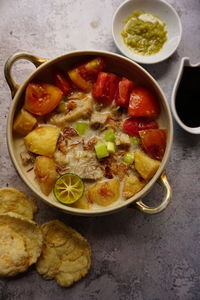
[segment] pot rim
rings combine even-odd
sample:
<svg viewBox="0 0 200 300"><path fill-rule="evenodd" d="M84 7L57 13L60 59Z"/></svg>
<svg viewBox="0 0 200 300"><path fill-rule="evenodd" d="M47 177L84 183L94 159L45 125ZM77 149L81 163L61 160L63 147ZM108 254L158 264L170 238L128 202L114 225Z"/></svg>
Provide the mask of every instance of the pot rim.
<svg viewBox="0 0 200 300"><path fill-rule="evenodd" d="M130 59L119 54L113 53L108 51L100 50L77 50L68 52L47 61L43 63L34 71L30 75L25 81L18 89L16 93L10 106L7 121L7 143L9 152L12 162L21 178L30 189L35 194L46 203L51 206L55 208L59 209L66 213L85 216L92 216L103 215L116 212L126 207L135 202L139 199L144 197L150 190L156 182L160 177L164 169L169 157L171 150L172 146L173 134L173 125L172 118L168 102L161 88L155 79L142 67L135 62ZM26 177L19 166L16 157L15 159L14 148L12 144L12 124L17 105L24 90L28 82L32 80L40 71L47 68L53 64L70 56L74 56L77 55L101 55L112 56L117 57L130 63L135 66L143 72L153 84L151 85L155 87L160 94L160 100L162 97L162 104L165 112L168 119L169 128L167 128L168 132L167 137L167 144L166 148L165 153L160 166L158 170L151 180L147 183L143 189L135 195L129 199L125 200L124 202L114 206L103 207L102 209L94 210L89 210L75 208L62 205L64 204L49 201L47 196L43 195L40 191L35 188Z"/></svg>

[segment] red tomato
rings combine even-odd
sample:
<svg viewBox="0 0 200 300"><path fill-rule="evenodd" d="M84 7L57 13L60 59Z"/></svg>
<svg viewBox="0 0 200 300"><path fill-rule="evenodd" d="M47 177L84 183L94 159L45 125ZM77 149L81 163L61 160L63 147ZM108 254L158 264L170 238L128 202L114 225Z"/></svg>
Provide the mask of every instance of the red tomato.
<svg viewBox="0 0 200 300"><path fill-rule="evenodd" d="M158 125L156 121L147 119L145 118L128 118L130 119L126 119L123 124L123 131L131 136L139 136L139 131L149 129L154 129L158 128Z"/></svg>
<svg viewBox="0 0 200 300"><path fill-rule="evenodd" d="M99 72L97 80L93 87L92 94L95 99L102 103L107 104L111 103L114 99L115 97L118 84L118 83L120 79L118 76L112 73L103 72Z"/></svg>
<svg viewBox="0 0 200 300"><path fill-rule="evenodd" d="M73 69L69 71L68 70L68 74L72 82L79 88L85 92L89 92L90 91L92 87L92 83L89 81L85 80L82 76L78 67Z"/></svg>
<svg viewBox="0 0 200 300"><path fill-rule="evenodd" d="M32 113L39 116L44 115L50 112L57 106L60 101L62 97L63 93L59 88L51 84L41 83L29 83L26 89L25 98L25 109L31 113Z"/></svg>
<svg viewBox="0 0 200 300"><path fill-rule="evenodd" d="M139 133L141 140L142 146L146 153L153 158L159 160L161 160L164 154L166 146L166 130L162 129L151 129L147 130L143 130L139 132Z"/></svg>
<svg viewBox="0 0 200 300"><path fill-rule="evenodd" d="M134 88L130 95L130 98L128 110L128 115L131 117L156 117L159 115L160 109L159 105L156 98L155 97L150 90L144 87L140 86Z"/></svg>
<svg viewBox="0 0 200 300"><path fill-rule="evenodd" d="M65 95L69 94L72 90L72 88L69 82L65 76L60 72L58 71L56 71L54 75L55 81L56 86L60 88L62 91L64 95Z"/></svg>
<svg viewBox="0 0 200 300"><path fill-rule="evenodd" d="M80 72L80 73L84 79L89 80L95 81L97 77L99 72L102 71L105 66L105 63L103 59L104 58L98 57L94 59L79 66L78 68Z"/></svg>
<svg viewBox="0 0 200 300"><path fill-rule="evenodd" d="M121 81L119 82L116 96L115 100L117 105L120 106L124 107L128 107L129 103L130 94L132 90L135 85L135 83L134 82L127 79L128 78L123 77Z"/></svg>
<svg viewBox="0 0 200 300"><path fill-rule="evenodd" d="M99 72L103 69L105 65L104 60L100 57L98 57L90 61L80 65L73 69L67 72L72 82L79 88L85 92L89 92L91 90L92 86L92 81L93 83L96 79Z"/></svg>

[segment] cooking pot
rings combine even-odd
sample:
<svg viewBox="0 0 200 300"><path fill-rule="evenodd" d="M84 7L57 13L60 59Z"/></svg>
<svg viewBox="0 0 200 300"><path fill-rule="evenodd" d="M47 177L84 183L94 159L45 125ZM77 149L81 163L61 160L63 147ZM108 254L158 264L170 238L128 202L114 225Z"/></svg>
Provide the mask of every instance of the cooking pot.
<svg viewBox="0 0 200 300"><path fill-rule="evenodd" d="M60 56L50 60L38 57L34 55L26 53L16 53L8 59L5 65L5 77L10 88L13 100L11 104L7 121L7 141L9 153L13 163L20 176L29 188L41 199L48 204L57 208L66 213L88 216L101 215L115 212L128 206L134 207L146 213L151 214L159 213L165 209L171 200L171 188L166 176L165 167L169 157L172 144L173 134L173 124L169 106L164 94L158 84L149 73L136 63L120 55L104 51L83 50L85 51L74 51ZM165 153L160 166L153 178L147 183L143 189L131 198L113 206L103 207L100 209L85 210L71 207L52 200L47 196L44 195L35 184L33 179L32 181L28 179L26 173L21 166L17 152L14 146L14 140L12 128L13 126L13 120L16 113L23 101L23 97L27 84L31 81L36 80L42 80L48 82L50 71L56 67L66 70L79 63L97 56L101 56L106 60L107 71L119 74L131 79L135 77L146 86L152 89L156 94L160 103L161 109L161 113L159 119L162 127L167 129L167 141ZM34 63L36 69L21 86L14 79L11 72L12 67L15 62L24 59ZM143 203L142 199L151 189L157 181L161 183L165 189L165 194L161 202L155 207L150 207Z"/></svg>

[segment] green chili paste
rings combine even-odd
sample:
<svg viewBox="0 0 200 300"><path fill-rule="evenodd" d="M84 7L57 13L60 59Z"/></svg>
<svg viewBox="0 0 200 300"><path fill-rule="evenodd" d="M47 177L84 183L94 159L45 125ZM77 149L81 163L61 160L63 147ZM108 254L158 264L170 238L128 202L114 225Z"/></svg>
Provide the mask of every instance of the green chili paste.
<svg viewBox="0 0 200 300"><path fill-rule="evenodd" d="M160 51L167 39L167 32L165 23L163 22L154 15L143 12L136 11L130 16L125 20L125 24L122 32L121 33L124 43L133 51L139 54L144 55L151 55L156 53Z"/></svg>

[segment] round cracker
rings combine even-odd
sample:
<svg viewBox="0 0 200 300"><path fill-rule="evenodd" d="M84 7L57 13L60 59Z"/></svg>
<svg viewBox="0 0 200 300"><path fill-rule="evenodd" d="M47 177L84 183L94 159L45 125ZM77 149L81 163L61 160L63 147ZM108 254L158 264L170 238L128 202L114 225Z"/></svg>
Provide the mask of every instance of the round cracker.
<svg viewBox="0 0 200 300"><path fill-rule="evenodd" d="M14 188L0 188L0 213L2 213L13 212L23 216L29 219L33 219L34 214L37 210L36 202L33 199L26 197L25 193Z"/></svg>
<svg viewBox="0 0 200 300"><path fill-rule="evenodd" d="M28 269L29 266L36 262L41 253L43 242L43 236L41 230L36 223L17 214L13 213L7 213L5 214L0 214L0 276L13 276L24 271Z"/></svg>
<svg viewBox="0 0 200 300"><path fill-rule="evenodd" d="M25 245L23 238L17 233L10 228L11 227L4 225L6 226L0 226L0 246L1 244L0 251L0 276L13 276L21 272L25 271L28 267L28 253L26 252Z"/></svg>
<svg viewBox="0 0 200 300"><path fill-rule="evenodd" d="M80 234L75 230L61 222L57 220L53 220L41 226L42 232L43 232L44 242L42 253L36 265L36 270L42 275L44 279L55 279L59 285L66 287L70 286L75 282L79 280L87 274L91 266L91 250L89 245L86 239Z"/></svg>

